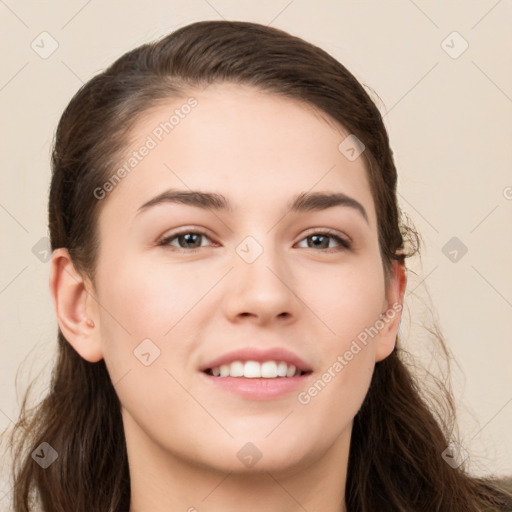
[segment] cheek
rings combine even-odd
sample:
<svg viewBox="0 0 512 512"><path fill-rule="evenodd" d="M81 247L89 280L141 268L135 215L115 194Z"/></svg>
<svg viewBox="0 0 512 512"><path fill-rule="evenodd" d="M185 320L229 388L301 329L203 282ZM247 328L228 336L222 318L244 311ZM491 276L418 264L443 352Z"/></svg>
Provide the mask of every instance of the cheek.
<svg viewBox="0 0 512 512"><path fill-rule="evenodd" d="M325 325L325 335L322 339L329 340L329 345L337 350L346 350L351 341L367 328L373 326L383 311L385 300L384 273L376 258L362 257L351 265L342 265L338 270L327 269L322 273L318 273L315 279L308 278L308 284L302 292L307 299L307 303Z"/></svg>
<svg viewBox="0 0 512 512"><path fill-rule="evenodd" d="M101 296L107 308L133 336L138 338L153 337L159 339L183 318L206 291L202 291L202 287L200 279L188 270L172 265L152 265L142 259L133 258L119 261L114 268L108 269L104 272L105 278Z"/></svg>
<svg viewBox="0 0 512 512"><path fill-rule="evenodd" d="M332 288L331 301L325 301L323 311L329 311L330 315L324 314L324 321L335 334L326 331L324 336L319 336L317 344L321 354L321 364L311 384L297 396L297 400L318 424L327 436L333 436L351 422L361 406L367 393L374 370L376 344L378 337L371 329L379 318L382 297L376 298L375 293L376 282L371 286L351 286L346 280L343 292Z"/></svg>
<svg viewBox="0 0 512 512"><path fill-rule="evenodd" d="M125 257L98 268L98 299L102 306L100 310L104 359L120 400L124 408L143 425L147 417L159 425L170 424L169 412L178 409L184 413L193 405L185 401L179 381L185 383L186 367L192 345L186 342L194 327L197 331L197 322L192 326L187 321L187 315L200 295L207 292L191 285L190 275L169 266L151 266L141 260ZM183 343L173 343L173 337L179 339ZM178 380L174 380L171 375L175 375Z"/></svg>
<svg viewBox="0 0 512 512"><path fill-rule="evenodd" d="M348 362L340 353L340 359L335 359L323 368L323 372L318 374L305 389L298 394L297 399L303 418L307 421L313 423L311 430L317 429L325 439L333 439L338 437L340 433L351 425L365 398L371 381L374 367L374 361L369 351L362 350Z"/></svg>
<svg viewBox="0 0 512 512"><path fill-rule="evenodd" d="M200 302L218 278L217 274L203 271L200 275L190 267L186 271L182 266L167 264L150 264L142 258L130 257L120 257L108 264L106 258L98 269L98 299L102 307L100 308L104 357L113 381L132 369L140 370L145 358L154 361L144 375L145 383L159 387L162 383L155 381L155 368L159 367L165 382L164 368L186 374L193 363L190 354L197 345L198 316L201 312ZM142 361L136 357L149 353Z"/></svg>
<svg viewBox="0 0 512 512"><path fill-rule="evenodd" d="M308 303L313 311L319 312L318 317L323 323L317 331L325 333L314 342L321 346L322 364L317 378L299 399L299 403L306 405L315 403L314 408L332 411L337 410L345 420L354 416L361 405L367 392L373 372L375 361L375 351L379 333L375 326L380 324L379 320L385 298L384 275L376 259L368 262L360 261L359 265L329 273L329 279L318 279L316 284L324 282L324 287L317 286L305 291L308 297Z"/></svg>

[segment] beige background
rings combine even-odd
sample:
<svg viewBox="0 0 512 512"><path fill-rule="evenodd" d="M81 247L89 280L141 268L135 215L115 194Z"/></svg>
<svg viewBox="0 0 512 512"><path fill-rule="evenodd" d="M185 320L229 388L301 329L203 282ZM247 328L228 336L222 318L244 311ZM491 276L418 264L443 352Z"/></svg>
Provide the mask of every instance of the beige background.
<svg viewBox="0 0 512 512"><path fill-rule="evenodd" d="M512 474L512 336L512 240L511 234L512 206L512 65L512 3L493 0L475 2L445 1L302 1L168 0L108 2L99 0L33 1L0 0L1 53L0 88L2 162L0 197L1 252L0 279L0 386L0 429L15 419L21 394L30 378L41 372L41 391L47 382L55 346L56 322L48 289L48 264L38 259L31 249L47 234L46 219L50 143L60 115L77 88L127 50L186 24L203 19L230 19L254 21L284 29L327 50L383 99L371 93L383 113L399 171L400 203L422 234L425 244L422 259L408 262L418 275L410 274L403 332L414 340L409 347L429 360L428 342L421 325L429 294L441 327L459 366L454 366L454 386L464 447L470 452L470 467L477 473ZM443 247L455 236L469 251L453 263L443 252ZM6 505L1 493L10 489L5 477L0 495L0 507ZM51 51L54 39L59 47L49 56L39 54ZM15 374L22 363L19 384L15 387Z"/></svg>

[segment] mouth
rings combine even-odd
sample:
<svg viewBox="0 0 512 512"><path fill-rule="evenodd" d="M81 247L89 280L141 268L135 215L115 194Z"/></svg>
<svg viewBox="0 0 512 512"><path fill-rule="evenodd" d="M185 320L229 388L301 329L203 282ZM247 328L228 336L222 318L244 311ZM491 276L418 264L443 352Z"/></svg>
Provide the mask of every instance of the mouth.
<svg viewBox="0 0 512 512"><path fill-rule="evenodd" d="M246 361L238 360L230 363L203 369L201 373L213 387L246 400L253 400L265 401L278 399L291 396L307 386L313 371L299 368L292 364L281 361L267 361L261 362L250 360Z"/></svg>
<svg viewBox="0 0 512 512"><path fill-rule="evenodd" d="M251 360L243 361L239 359L228 364L224 364L204 369L203 372L212 377L225 378L227 377L253 379L280 379L285 378L300 377L311 373L311 370L299 368L293 364L282 361L277 361L271 360L262 362Z"/></svg>
<svg viewBox="0 0 512 512"><path fill-rule="evenodd" d="M313 368L294 352L283 347L278 347L263 349L255 347L245 347L224 354L204 364L199 369L204 381L211 389L237 396L247 400L273 400L289 398L306 386L311 379Z"/></svg>

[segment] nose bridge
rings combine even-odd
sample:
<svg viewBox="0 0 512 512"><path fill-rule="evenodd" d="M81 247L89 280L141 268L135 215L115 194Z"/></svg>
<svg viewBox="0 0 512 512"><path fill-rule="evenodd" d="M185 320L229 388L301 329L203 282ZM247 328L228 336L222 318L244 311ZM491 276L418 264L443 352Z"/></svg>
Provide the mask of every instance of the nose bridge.
<svg viewBox="0 0 512 512"><path fill-rule="evenodd" d="M272 233L249 234L234 248L237 255L236 267L240 270L237 273L241 279L247 278L251 281L265 282L266 285L272 285L275 281L279 282L275 274L285 272L285 267L283 263L283 255L279 246L272 239Z"/></svg>
<svg viewBox="0 0 512 512"><path fill-rule="evenodd" d="M285 259L279 244L273 242L272 232L260 234L252 234L245 237L235 248L235 256L233 277L234 281L231 290L233 300L229 301L231 314L245 314L250 313L260 317L271 317L291 312L295 309L293 287L290 273L287 269Z"/></svg>

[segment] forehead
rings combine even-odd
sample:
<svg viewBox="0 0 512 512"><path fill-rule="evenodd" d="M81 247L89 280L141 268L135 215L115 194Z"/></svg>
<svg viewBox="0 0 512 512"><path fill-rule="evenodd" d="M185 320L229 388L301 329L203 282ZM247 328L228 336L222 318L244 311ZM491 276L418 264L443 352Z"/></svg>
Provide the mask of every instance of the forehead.
<svg viewBox="0 0 512 512"><path fill-rule="evenodd" d="M123 177L108 196L106 209L123 206L124 211L134 213L141 205L167 189L196 190L220 193L229 198L234 211L268 208L288 205L292 197L304 192L327 191L342 192L365 205L371 225L375 225L375 214L363 156L350 160L340 149L349 133L329 116L307 103L238 84L213 84L202 90L191 90L188 95L178 98L170 98L147 110L134 126L126 152L119 159L118 168L124 168Z"/></svg>

